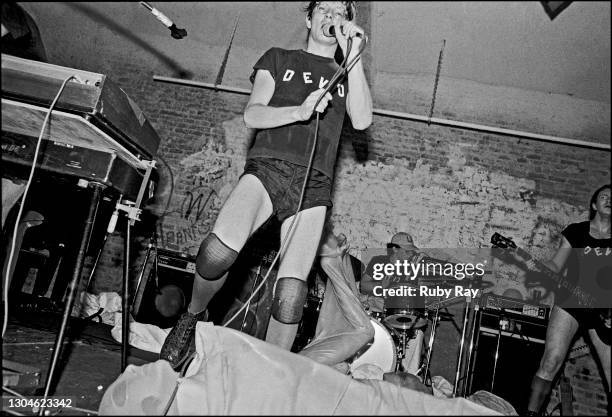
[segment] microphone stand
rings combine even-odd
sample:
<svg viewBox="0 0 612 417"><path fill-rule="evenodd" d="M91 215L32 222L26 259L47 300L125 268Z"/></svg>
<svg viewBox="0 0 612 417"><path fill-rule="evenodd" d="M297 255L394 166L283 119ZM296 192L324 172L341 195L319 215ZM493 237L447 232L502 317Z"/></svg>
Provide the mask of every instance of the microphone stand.
<svg viewBox="0 0 612 417"><path fill-rule="evenodd" d="M422 381L426 386L431 386L431 377L428 385L428 376L430 369L430 365L436 333L436 330L438 325L439 315L439 310L441 306L437 305L435 311L434 320L433 318L429 342L428 349L426 357L426 364L425 371L423 375L423 379Z"/></svg>
<svg viewBox="0 0 612 417"><path fill-rule="evenodd" d="M456 372L455 377L455 381L452 395L456 398L460 377L460 373L463 357L466 333L468 324L468 320L470 312L470 308L472 303L472 298L469 294L466 298L466 304L463 321L460 346L457 362ZM472 281L470 280L469 290L472 288Z"/></svg>
<svg viewBox="0 0 612 417"><path fill-rule="evenodd" d="M506 323L505 320L507 320L504 313L504 309L502 308L498 316L498 331L496 347L494 362L493 371L490 390L493 394L497 367L499 357L499 353L501 338L502 327Z"/></svg>

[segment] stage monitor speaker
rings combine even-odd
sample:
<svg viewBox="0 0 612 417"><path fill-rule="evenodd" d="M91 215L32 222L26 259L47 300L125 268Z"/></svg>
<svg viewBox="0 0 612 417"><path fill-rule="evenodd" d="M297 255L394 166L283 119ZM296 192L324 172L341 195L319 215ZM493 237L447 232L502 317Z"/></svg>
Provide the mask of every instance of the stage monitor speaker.
<svg viewBox="0 0 612 417"><path fill-rule="evenodd" d="M169 328L174 326L179 318L186 310L191 298L193 282L195 274L195 257L187 254L161 249L156 249L157 255L154 260L146 283L142 284L135 298L136 302L133 307L133 315L136 321L149 324L153 324L161 328Z"/></svg>
<svg viewBox="0 0 612 417"><path fill-rule="evenodd" d="M526 410L530 392L531 381L537 370L544 351L544 347L547 322L533 323L533 321L522 321L520 317L508 318L500 315L497 311L492 312L485 309L476 318L475 323L476 327L474 350L469 369L468 396L479 390L489 391L509 402L520 413Z"/></svg>

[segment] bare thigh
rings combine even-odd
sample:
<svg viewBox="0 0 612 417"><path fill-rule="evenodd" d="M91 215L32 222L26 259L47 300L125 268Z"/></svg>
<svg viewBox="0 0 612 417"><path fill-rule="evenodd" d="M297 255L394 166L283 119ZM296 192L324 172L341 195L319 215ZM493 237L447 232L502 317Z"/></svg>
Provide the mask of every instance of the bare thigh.
<svg viewBox="0 0 612 417"><path fill-rule="evenodd" d="M220 239L228 246L237 252L239 252L253 232L254 232L272 215L273 209L271 200L265 188L259 179L253 175L247 174L242 176L235 188L232 191L222 207L216 220L213 232Z"/></svg>
<svg viewBox="0 0 612 417"><path fill-rule="evenodd" d="M543 355L537 375L542 378L548 380L553 380L562 365L574 336L578 329L578 322L567 312L555 306L552 310L547 330L544 355Z"/></svg>
<svg viewBox="0 0 612 417"><path fill-rule="evenodd" d="M290 233L289 230L291 223L296 216L291 216L284 221L281 227L281 244L288 238L281 255L281 260L278 273L278 277L293 277L305 280L307 278L318 250L319 244L321 237L327 208L324 206L317 206L299 212L295 223Z"/></svg>
<svg viewBox="0 0 612 417"><path fill-rule="evenodd" d="M608 387L607 388L610 392L611 362L611 346L604 343L601 340L594 329L589 329L589 334L592 344L595 349L601 365L603 369L605 378L607 382Z"/></svg>

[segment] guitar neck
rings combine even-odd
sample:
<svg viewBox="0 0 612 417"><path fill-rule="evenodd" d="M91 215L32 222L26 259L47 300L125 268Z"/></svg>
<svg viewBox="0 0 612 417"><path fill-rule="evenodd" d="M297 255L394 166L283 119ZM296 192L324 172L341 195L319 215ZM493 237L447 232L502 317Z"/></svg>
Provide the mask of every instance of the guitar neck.
<svg viewBox="0 0 612 417"><path fill-rule="evenodd" d="M519 247L510 239L503 236L496 232L491 238L491 242L494 246L513 251L519 255L523 262L528 261L532 261L539 270L548 280L553 282L557 285L557 289L552 290L563 300L569 296L573 296L581 306L588 307L592 307L593 297L583 291L577 284L573 283L573 277L566 279L560 274L556 272L540 261L534 258L531 254Z"/></svg>
<svg viewBox="0 0 612 417"><path fill-rule="evenodd" d="M516 250L521 257L529 261L533 261L538 269L543 273L547 275L547 277L556 281L560 281L557 273L553 271L547 266L542 262L538 260L526 251L522 249L517 247Z"/></svg>

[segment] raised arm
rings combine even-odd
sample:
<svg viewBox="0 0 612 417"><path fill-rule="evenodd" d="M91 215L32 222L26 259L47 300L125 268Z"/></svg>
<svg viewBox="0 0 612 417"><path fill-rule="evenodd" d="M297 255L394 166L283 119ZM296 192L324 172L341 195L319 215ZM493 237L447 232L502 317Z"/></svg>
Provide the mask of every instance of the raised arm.
<svg viewBox="0 0 612 417"><path fill-rule="evenodd" d="M273 95L275 88L275 82L269 71L265 70L259 69L256 74L251 94L244 113L244 119L245 123L248 128L261 129L273 128L290 124L300 121L308 120L312 115L316 101L322 93L323 89L317 90L310 94L301 105L281 107L273 107L268 105ZM328 92L317 107L317 111L322 112L327 106L332 97Z"/></svg>
<svg viewBox="0 0 612 417"><path fill-rule="evenodd" d="M353 127L358 130L363 130L369 127L372 122L373 107L371 93L366 79L361 57L349 68L348 79L347 112L351 120ZM349 57L347 62L352 62L360 48L361 42L363 42L364 30L352 22L345 22L343 25L343 31L337 31L336 37L344 53L346 53L347 47L347 40L350 36L353 40ZM358 33L362 37L357 37Z"/></svg>
<svg viewBox="0 0 612 417"><path fill-rule="evenodd" d="M364 130L370 126L372 122L372 100L370 90L366 80L361 59L359 59L348 74L348 83L349 85L347 97L347 112L351 120L353 127L358 130Z"/></svg>

